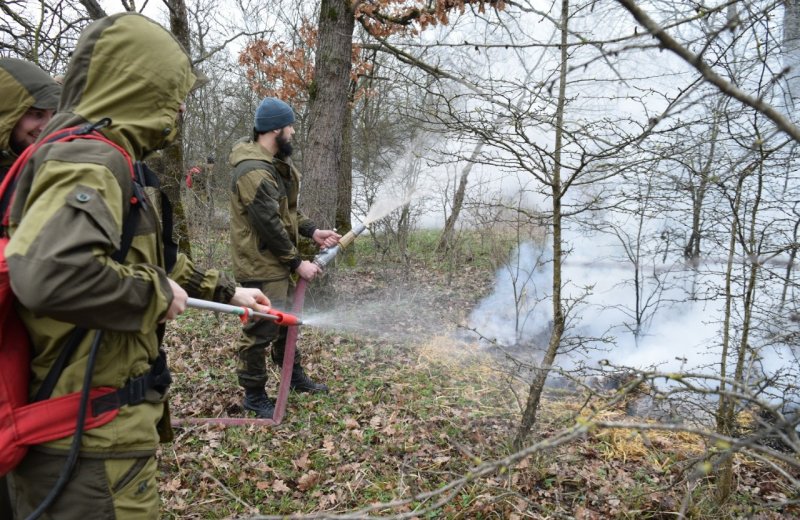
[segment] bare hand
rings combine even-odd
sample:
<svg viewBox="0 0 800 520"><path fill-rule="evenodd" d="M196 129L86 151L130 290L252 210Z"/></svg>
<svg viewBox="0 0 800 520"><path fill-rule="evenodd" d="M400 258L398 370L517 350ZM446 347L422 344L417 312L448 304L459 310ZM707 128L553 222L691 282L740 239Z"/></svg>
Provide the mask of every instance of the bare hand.
<svg viewBox="0 0 800 520"><path fill-rule="evenodd" d="M168 279L171 290L173 294L173 298L165 316L161 321L161 323L175 318L186 310L187 306L188 295L184 289L174 281L172 279Z"/></svg>
<svg viewBox="0 0 800 520"><path fill-rule="evenodd" d="M322 271L320 267L316 264L308 261L304 259L295 271L295 272L305 280L310 281L318 274Z"/></svg>
<svg viewBox="0 0 800 520"><path fill-rule="evenodd" d="M234 294L229 303L237 306L250 308L258 312L266 313L269 310L271 303L267 296L265 296L261 290L257 288L249 288L237 287Z"/></svg>
<svg viewBox="0 0 800 520"><path fill-rule="evenodd" d="M338 243L342 236L332 230L322 230L318 229L314 231L313 237L312 237L319 247L324 248L329 248L334 246Z"/></svg>

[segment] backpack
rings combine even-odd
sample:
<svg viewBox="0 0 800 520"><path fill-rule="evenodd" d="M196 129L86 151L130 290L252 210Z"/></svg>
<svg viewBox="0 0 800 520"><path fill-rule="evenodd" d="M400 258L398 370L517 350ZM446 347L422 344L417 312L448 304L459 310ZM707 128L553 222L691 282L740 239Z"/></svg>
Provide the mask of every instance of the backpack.
<svg viewBox="0 0 800 520"><path fill-rule="evenodd" d="M97 333L93 346L83 390L54 398L49 398L54 386L73 352L88 333L86 329L76 328L71 334L33 402L29 402L30 363L32 346L26 329L14 307L15 297L11 288L5 250L9 237L4 233L0 240L0 477L14 469L27 453L28 447L62 438L107 424L117 416L120 405L135 404L136 396L121 396L132 389L128 386L140 386L151 373L132 380L121 389L106 387L90 388L92 362L102 333ZM4 228L8 226L9 212L18 176L33 153L44 144L84 139L102 140L123 154L129 166L134 183L134 195L131 199L131 209L124 223L121 247L112 257L117 261L123 261L131 244L140 206L144 199L135 175L131 158L125 150L103 136L96 130L110 124L110 120L104 119L97 123L62 129L28 147L14 163L0 186L0 207L2 211Z"/></svg>

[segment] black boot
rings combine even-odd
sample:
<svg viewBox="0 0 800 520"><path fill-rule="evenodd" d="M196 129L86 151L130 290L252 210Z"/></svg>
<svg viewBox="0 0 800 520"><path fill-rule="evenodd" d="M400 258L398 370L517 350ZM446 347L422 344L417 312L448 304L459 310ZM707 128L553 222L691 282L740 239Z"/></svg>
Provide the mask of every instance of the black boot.
<svg viewBox="0 0 800 520"><path fill-rule="evenodd" d="M306 375L301 365L297 364L293 366L292 375L290 386L291 389L297 392L322 393L328 393L329 389L325 384L320 383L316 383Z"/></svg>
<svg viewBox="0 0 800 520"><path fill-rule="evenodd" d="M264 389L260 388L261 389L245 389L245 397L243 401L243 406L245 410L249 410L255 412L258 418L270 419L273 418L275 408L275 404L273 400L269 399Z"/></svg>

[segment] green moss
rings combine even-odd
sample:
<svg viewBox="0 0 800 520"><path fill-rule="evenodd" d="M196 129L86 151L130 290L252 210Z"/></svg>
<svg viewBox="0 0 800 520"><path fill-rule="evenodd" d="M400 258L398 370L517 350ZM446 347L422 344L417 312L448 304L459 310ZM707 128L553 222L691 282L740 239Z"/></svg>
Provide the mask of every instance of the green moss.
<svg viewBox="0 0 800 520"><path fill-rule="evenodd" d="M325 11L325 17L330 20L336 22L339 18L340 14L338 9L336 6L330 5Z"/></svg>

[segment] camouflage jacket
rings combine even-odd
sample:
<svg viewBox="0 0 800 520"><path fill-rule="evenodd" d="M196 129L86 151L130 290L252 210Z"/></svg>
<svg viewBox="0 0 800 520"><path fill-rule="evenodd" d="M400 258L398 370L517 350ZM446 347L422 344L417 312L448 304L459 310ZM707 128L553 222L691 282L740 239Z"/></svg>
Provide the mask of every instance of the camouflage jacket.
<svg viewBox="0 0 800 520"><path fill-rule="evenodd" d="M230 233L234 273L237 281L272 281L288 278L290 274L302 261L297 246L299 235L311 238L316 228L313 223L297 209L301 176L292 163L273 156L259 144L251 141L241 141L234 146L230 158L230 163L233 168L231 183L231 216Z"/></svg>
<svg viewBox="0 0 800 520"><path fill-rule="evenodd" d="M157 190L148 189L130 250L123 264L109 258L119 248L123 222L130 209L132 190L131 174L123 155L106 143L89 140L45 144L32 157L21 174L11 215L7 256L12 287L20 302L19 311L33 341L31 394L37 390L74 326L104 330L92 385L122 387L130 379L146 372L159 353L159 325L173 298L166 274ZM109 117L113 122L101 132L137 160L172 140L178 109L196 80L188 57L170 33L141 15L122 14L100 19L84 31L73 54L65 80L60 113L52 119L43 136L61 128ZM165 411L162 402L121 407L118 417L106 425L84 433L82 452L117 457L153 455L159 439L156 426ZM191 296L228 301L235 285L215 271L200 272L181 254L169 277L185 288ZM88 333L58 380L53 396L80 391L93 333ZM49 449L66 450L72 437L46 444Z"/></svg>

